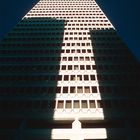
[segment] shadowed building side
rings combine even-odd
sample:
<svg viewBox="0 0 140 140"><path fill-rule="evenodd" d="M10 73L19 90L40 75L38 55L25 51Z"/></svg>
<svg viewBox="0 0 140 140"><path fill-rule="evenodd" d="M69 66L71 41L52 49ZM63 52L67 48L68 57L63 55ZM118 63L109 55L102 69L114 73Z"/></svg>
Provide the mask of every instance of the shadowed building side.
<svg viewBox="0 0 140 140"><path fill-rule="evenodd" d="M114 29L106 29L102 30L91 30L91 37L93 49L97 72L97 77L99 85L99 91L102 99L98 102L98 106L103 109L104 116L103 125L106 129L107 133L107 138L110 139L139 139L139 135L138 131L139 129L138 125L140 121L139 118L140 114L138 110L140 106L140 94L139 96L140 88L139 80L140 76L140 66L138 62L130 51L117 34Z"/></svg>
<svg viewBox="0 0 140 140"><path fill-rule="evenodd" d="M25 18L20 22L16 26L7 36L7 37L2 40L0 50L0 73L0 113L0 138L3 138L7 140L24 139L33 139L42 136L42 132L40 135L40 129L47 129L47 133L44 134L46 139L51 139L51 128L61 126L61 122L55 123L53 119L56 101L56 93L58 92L57 83L62 79L62 75L59 75L60 63L61 55L61 51L63 43L64 25L64 21L53 18L43 18L39 17L37 18ZM33 130L38 129L35 133L35 137Z"/></svg>

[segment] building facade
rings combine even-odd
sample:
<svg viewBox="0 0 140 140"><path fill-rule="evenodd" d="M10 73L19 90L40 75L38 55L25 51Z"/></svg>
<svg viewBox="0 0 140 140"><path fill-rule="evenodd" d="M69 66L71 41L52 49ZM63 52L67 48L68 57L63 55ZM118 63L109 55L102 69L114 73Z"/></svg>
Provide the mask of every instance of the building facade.
<svg viewBox="0 0 140 140"><path fill-rule="evenodd" d="M0 43L0 131L0 139L9 140L47 140L51 139L56 140L99 140L103 139L114 140L139 140L139 127L140 87L139 80L140 76L139 71L139 64L125 44L117 34L115 29L98 5L95 0L40 0L7 35Z"/></svg>

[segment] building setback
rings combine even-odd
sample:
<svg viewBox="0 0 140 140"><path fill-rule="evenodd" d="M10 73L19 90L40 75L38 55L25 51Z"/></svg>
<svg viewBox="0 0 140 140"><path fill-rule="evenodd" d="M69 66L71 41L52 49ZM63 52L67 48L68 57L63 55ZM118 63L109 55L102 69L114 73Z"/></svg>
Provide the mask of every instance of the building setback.
<svg viewBox="0 0 140 140"><path fill-rule="evenodd" d="M95 0L40 0L22 19L7 35L0 43L0 131L0 139L7 140L96 140L104 139L109 140L139 140L140 118L140 114L139 110L140 104L140 71L139 64L125 44L117 34L115 29L98 5Z"/></svg>

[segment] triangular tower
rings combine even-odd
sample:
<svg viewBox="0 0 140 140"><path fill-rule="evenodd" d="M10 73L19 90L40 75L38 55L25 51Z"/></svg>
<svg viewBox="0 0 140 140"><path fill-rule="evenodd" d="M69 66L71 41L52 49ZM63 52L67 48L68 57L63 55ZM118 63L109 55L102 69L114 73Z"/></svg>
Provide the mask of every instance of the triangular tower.
<svg viewBox="0 0 140 140"><path fill-rule="evenodd" d="M0 42L0 131L0 139L9 140L47 140L51 139L56 140L99 140L103 139L110 140L139 140L139 121L140 115L139 111L140 103L140 84L139 64L128 49L121 39L117 34L115 29L98 5L95 0L40 0L23 18L4 39Z"/></svg>

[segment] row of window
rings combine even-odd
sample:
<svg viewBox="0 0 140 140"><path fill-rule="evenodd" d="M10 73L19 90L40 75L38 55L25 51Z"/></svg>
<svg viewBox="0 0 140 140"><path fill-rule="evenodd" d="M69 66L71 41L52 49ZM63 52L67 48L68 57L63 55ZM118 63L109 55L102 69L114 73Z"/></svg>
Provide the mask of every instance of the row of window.
<svg viewBox="0 0 140 140"><path fill-rule="evenodd" d="M61 66L61 70L96 70L97 68L97 72L99 70L111 71L115 71L113 70L119 71L123 73L126 72L134 72L139 71L139 66L131 64L129 65L97 65L99 66L95 65L63 65ZM60 65L36 65L32 66L26 65L17 65L7 66L9 65L5 66L4 65L0 66L0 71L3 72L16 72L14 73L19 72L36 72L34 73L39 72L37 73L42 72L40 73L45 72L43 73L52 72L58 72L60 69ZM125 71L125 70L129 70L130 71Z"/></svg>
<svg viewBox="0 0 140 140"><path fill-rule="evenodd" d="M82 6L78 4L79 5L73 5L71 8L69 5L65 5L65 8L63 5L59 5L59 7L56 5L51 5L53 4L49 5L50 4L47 5L43 4L41 5L42 4L34 6L33 10L41 8L41 9L44 8L48 10L63 10L61 9L68 10L72 10L70 9L74 10L73 9L77 10L81 10L88 9L86 10L90 9L88 10L93 10L99 7L96 5L89 6L88 4L88 6L86 5L87 6L83 5Z"/></svg>
<svg viewBox="0 0 140 140"><path fill-rule="evenodd" d="M61 86L56 87L55 85L53 86L47 87L37 87L33 85L31 86L33 87L1 87L0 89L0 93L1 97L3 95L15 96L19 95L30 96L44 95L48 97L49 96L56 96L56 93L61 94L73 94L74 96L75 92L77 94L86 94L90 96L93 92L93 94L98 93L98 88L101 95L103 95L104 97L104 93L106 94L105 96L107 96L111 95L112 93L117 96L120 95L122 97L127 95L127 96L131 95L132 98L132 94L137 95L140 93L138 92L140 88L139 87L131 86L98 86L100 87L92 86L65 86L61 87Z"/></svg>
<svg viewBox="0 0 140 140"><path fill-rule="evenodd" d="M97 8L99 7L91 3L90 4L84 3L80 3L82 2L78 3L72 3L74 4L70 3L46 3L42 4L38 3L34 8L39 8L44 7L48 9L49 11L49 7L51 11L52 8L56 8L54 7L58 8L58 7L62 9L70 9L70 7L74 7L79 8L77 7L81 8L85 8L83 7L90 8Z"/></svg>
<svg viewBox="0 0 140 140"><path fill-rule="evenodd" d="M95 50L89 49L61 49L61 50L56 48L50 49L43 49L41 50L40 48L36 50L35 49L33 50L9 50L11 49L7 50L0 50L0 54L10 54L8 55L13 54L20 54L18 55L24 54L24 55L28 54L32 55L30 54L48 54L48 56L51 55L55 54L56 56L56 54L67 53L83 53L81 54L87 53L91 54L95 53L98 54L98 53L100 54L105 53L103 54L110 53L111 56L113 52L114 53L117 53L117 56L119 52L120 53L124 55L128 54L126 52L128 51L125 49L117 49L119 48L115 49L116 48L112 49L107 49L109 48L103 49L93 49ZM66 46L75 46L76 43L66 43ZM85 44L81 46L87 45L88 44ZM78 45L80 45L79 43Z"/></svg>
<svg viewBox="0 0 140 140"><path fill-rule="evenodd" d="M60 50L53 48L55 49L49 49L39 50L41 49L37 50L0 50L1 55L2 54L4 54L8 53L9 55L12 54L21 54L19 55L24 54L31 54L29 55L34 54L44 54L48 53L50 55L55 54L59 53L57 54L64 53L92 53L91 49L64 49ZM70 44L66 44L69 46L70 46Z"/></svg>
<svg viewBox="0 0 140 140"><path fill-rule="evenodd" d="M79 37L75 36L75 37L72 36L68 37L64 37L64 38L60 36L58 37L54 36L56 37L50 37L52 36L48 37L48 34L47 36L43 37L45 36L41 37L37 37L33 38L29 37L24 38L26 37L21 38L17 37L19 38L5 38L4 41L33 41L31 40L38 41L50 41L55 40L62 41L63 39L66 40L88 40L99 41L97 42L102 41L120 41L120 39L116 37L96 37L98 38L94 37L95 38L87 37L81 37L83 36Z"/></svg>
<svg viewBox="0 0 140 140"><path fill-rule="evenodd" d="M26 65L13 65L11 66L1 66L0 69L1 72L46 72L44 73L51 72L57 72L61 69L62 70L95 70L96 66L94 65L62 65L60 68L60 65L36 65L32 66Z"/></svg>
<svg viewBox="0 0 140 140"><path fill-rule="evenodd" d="M82 42L76 43L71 43L69 42L65 43L61 43L57 42L59 43L49 42L51 43L45 42L31 42L33 43L25 42L20 43L18 42L4 42L4 40L1 44L1 46L8 46L13 48L14 47L20 47L20 49L23 45L24 48L22 49L25 49L25 47L31 48L32 47L35 49L36 46L38 50L40 47L44 47L41 49L45 49L49 47L54 47L60 49L60 47L64 46L68 47L69 46L90 46L92 45L93 47L98 49L99 48L112 48L117 50L118 49L122 49L122 47L124 47L122 43L120 42L105 42L105 41L101 43L102 42L97 41L99 42L93 43L80 43ZM121 50L120 51L121 53Z"/></svg>
<svg viewBox="0 0 140 140"><path fill-rule="evenodd" d="M62 65L61 68L61 70L90 70L95 69L94 65Z"/></svg>
<svg viewBox="0 0 140 140"><path fill-rule="evenodd" d="M36 15L41 16L45 16L43 15L50 16L71 16L71 15L75 16L73 15L78 16L80 15L85 16L83 15L88 16L103 16L103 14L101 14L95 13L97 14L93 13L92 14L86 13L87 14L83 13L82 14L78 13L65 13L67 14L59 13L53 13L55 12L51 13L49 11L48 15L47 12L42 13L40 12L36 12L34 13L28 13L27 16L38 16Z"/></svg>
<svg viewBox="0 0 140 140"><path fill-rule="evenodd" d="M0 104L0 110L4 109L4 111L9 110L9 111L13 111L13 110L17 111L26 110L24 111L39 109L39 110L46 109L44 110L51 109L81 109L79 108L83 109L101 108L111 108L115 110L115 108L125 109L134 108L138 108L140 106L139 101L140 100L64 100L66 101L62 100L51 101L45 100L39 100L29 101L31 100L25 101L20 101L16 100L18 101L1 101Z"/></svg>
<svg viewBox="0 0 140 140"><path fill-rule="evenodd" d="M45 82L50 81L91 81L95 80L95 75L41 75L37 76L39 75L29 76L25 75L27 76L18 75L20 76L15 75L13 76L0 76L0 80L5 81L18 81L16 82L23 81L27 82L30 81L34 82L39 81L47 81Z"/></svg>
<svg viewBox="0 0 140 140"><path fill-rule="evenodd" d="M14 32L15 31L25 30L23 31L28 30L41 30L39 31L45 30L45 34L47 29L50 33L50 31L53 32L53 31L58 32L57 30L61 30L61 32L65 30L81 30L79 31L84 30L89 30L87 31L95 29L96 31L96 28L92 27L93 28L89 27L87 29L86 25L84 28L80 27L74 27L68 28L70 27L64 28L62 27L64 26L57 27L59 26L54 27L56 26L48 27L46 26L42 27L44 26L37 27L39 26L35 27L31 26L32 27L29 26L25 27L18 27L14 28ZM102 26L103 24L95 24L95 26ZM106 26L110 24L108 24L104 24L105 27ZM99 29L100 31L100 28Z"/></svg>
<svg viewBox="0 0 140 140"><path fill-rule="evenodd" d="M52 11L54 10L49 11L49 9L47 12L47 9L43 10L44 9L39 10L35 9L35 10L30 11L30 13L45 13L43 12L48 13L59 13L57 12L64 13L87 13L85 14L92 13L99 13L103 12L99 10L97 11L95 10L93 11L89 10L91 11L87 10L82 10L84 11L78 10L73 10L72 12L72 9L67 11L68 10L60 10Z"/></svg>
<svg viewBox="0 0 140 140"><path fill-rule="evenodd" d="M28 82L45 81L45 82L54 81L94 81L95 79L95 75L87 75L83 74L85 75L42 75L26 76L28 75L24 76L21 75L17 76L18 75L10 76L0 76L0 80L3 81L15 81L20 82L18 81ZM130 81L138 79L140 76L140 75L136 74L134 74L130 76L131 75L121 74L117 74L111 75L103 74L105 75L98 74L97 77L98 80L101 81L107 80L108 81L116 81L125 80Z"/></svg>
<svg viewBox="0 0 140 140"><path fill-rule="evenodd" d="M64 22L60 23L60 22L56 24L53 23L49 24L48 23L46 24L47 23L41 24L28 24L30 23L26 24L18 24L17 27L27 27L25 26L30 27L36 27L34 26L41 27L39 26L43 27L44 25L45 27L49 26L47 27L52 26L59 26L57 27L61 26L65 26L63 25L68 26L96 26L94 25L99 26L100 25L101 26L112 25L110 23L106 24L108 23L95 23L97 24L93 23L89 23L91 22L84 24L80 23L82 24L76 23L77 24L73 23L75 24L67 23L64 24Z"/></svg>
<svg viewBox="0 0 140 140"><path fill-rule="evenodd" d="M97 7L97 4L93 1L87 2L89 1L49 1L43 2L42 1L38 2L35 6L36 7L43 6L47 6L47 5L51 6L56 5L56 6L61 5L59 6L64 5L68 5L66 4L71 5L75 5L79 4L80 6L84 6L86 4L87 7L91 5L94 7Z"/></svg>
<svg viewBox="0 0 140 140"><path fill-rule="evenodd" d="M88 86L83 87L81 86L76 87L74 86L69 87L65 86L61 87L45 87L47 88L37 89L40 91L35 91L35 88L31 89L33 88L30 88L26 90L26 89L22 91L19 91L23 88L15 89L14 88L10 90L10 88L8 89L9 88L5 89L0 89L1 91L1 93L6 92L8 92L9 89L9 92L11 92L15 90L15 92L20 93L28 92L28 94L32 93L33 91L33 93L44 92L44 95L47 94L62 93L62 94L73 93L97 93L97 87L93 86L92 87ZM72 78L74 78L74 74L73 77L71 75L71 79Z"/></svg>
<svg viewBox="0 0 140 140"><path fill-rule="evenodd" d="M106 19L106 17L105 16L80 16L79 18L78 16L73 16L73 15L69 16L68 15L65 17L65 16L56 16L56 15L54 15L55 16L55 18L58 18L58 19L98 19L99 18L99 19ZM34 14L34 16L41 16L42 14L41 15L40 14ZM44 16L49 16L47 14L46 15L44 14ZM32 17L33 15L30 15ZM43 18L43 17L40 17L40 18ZM39 17L37 17L38 19ZM29 16L29 15L28 15ZM29 17L28 18L29 18ZM47 17L46 17L47 18Z"/></svg>
<svg viewBox="0 0 140 140"><path fill-rule="evenodd" d="M65 61L94 61L95 60L94 57L62 57L62 59L60 60Z"/></svg>
<svg viewBox="0 0 140 140"><path fill-rule="evenodd" d="M5 81L14 81L18 80L23 81L47 81L51 80L56 81L54 80L61 81L90 81L95 80L95 75L89 75L86 74L82 75L35 75L31 76L25 75L27 76L19 75L20 76L16 75L12 76L8 75L10 76L5 76L1 75L0 78L0 80ZM127 74L97 74L97 79L102 81L103 80L133 80L133 78L135 79L139 77L140 75L136 74L132 74L131 76Z"/></svg>
<svg viewBox="0 0 140 140"><path fill-rule="evenodd" d="M50 32L42 33L44 32L40 33L28 33L28 32L26 33L22 32L24 33L20 32L22 33L18 32L20 33L14 32L12 32L7 35L9 35L8 37L9 41L11 39L19 39L21 38L16 38L15 36L18 36L19 37L21 34L23 38L22 39L27 39L25 38L34 39L41 39L39 38L44 39L46 39L57 38L56 35L60 35L58 37L59 37L65 34L65 35L82 35L82 36L83 41L84 40L90 39L90 37L84 36L83 35L89 35L92 33L88 32L64 32L66 33L60 32ZM107 35L109 36L105 35L107 36L104 35L104 36L100 34L100 36L95 35L91 37L95 40L109 40L107 41L115 40L119 40L120 38L116 36L111 36ZM71 40L71 38L73 39L76 37L72 36L69 36L69 40ZM55 38L54 37L48 36L51 35L55 35ZM67 38L68 41L68 37L66 37L63 39ZM34 38L32 37L35 36ZM44 36L45 34L45 38ZM81 36L78 36L80 37L81 37Z"/></svg>
<svg viewBox="0 0 140 140"><path fill-rule="evenodd" d="M45 1L47 0L41 0L41 2L40 0L38 4L42 4L42 3L46 4L47 3L48 4L49 3L53 4L51 3L78 3L76 2L80 3L78 2L85 3L83 2L90 3L91 3L91 1L85 0L82 1L78 0L71 0L69 1L65 0L61 1L57 0L51 0ZM96 2L92 1L93 4L96 4L94 3Z"/></svg>
<svg viewBox="0 0 140 140"><path fill-rule="evenodd" d="M22 25L27 24L28 24L28 21L31 25L34 24L38 24L36 23L40 24L38 23L43 24L50 24L51 23L58 24L66 22L75 22L73 23L79 22L77 23L82 22L86 22L88 25L88 22L92 23L93 22L108 22L107 18L106 20L98 20L100 19L96 20L97 19L91 20L93 19L89 20L71 20L73 19L66 20L62 21L64 20L60 20L56 19L58 20L51 19L47 18L49 19L43 18L33 18L35 19L31 18L26 18L28 19L24 18L25 19L21 20L19 24L24 24Z"/></svg>
<svg viewBox="0 0 140 140"><path fill-rule="evenodd" d="M46 62L44 63L48 62L52 62L53 61L57 63L61 61L94 61L94 57L2 57L4 58L0 57L1 64L2 63L6 63L4 62L10 63L8 62L13 63L11 62L16 63L17 61L17 63L21 62L25 63L24 62L28 63L33 62L31 63ZM109 61L113 60L117 60L115 59L114 57L110 58L112 57L108 58L110 57L106 58L106 57L102 59L96 59L101 61L104 60L109 60L111 58L111 60ZM121 60L122 58L119 59L118 57L117 61L118 60ZM74 65L74 71L75 69L76 65L75 67ZM62 68L62 70L66 70L63 68ZM86 69L88 69L87 66ZM65 66L61 66L63 67ZM91 69L90 67L89 69Z"/></svg>
<svg viewBox="0 0 140 140"><path fill-rule="evenodd" d="M59 41L63 40L63 38L61 37L51 37L45 36L47 37L38 38L40 37L36 38L38 37L34 38L29 37L25 38L5 38L4 41L22 41L22 40L26 41L35 40L36 39L38 41L46 41L59 40ZM98 38L100 37L97 38L93 37L95 38L87 37L64 37L64 41L65 40L91 40L92 39L94 41L99 41L97 42L102 41L120 41L120 39L116 37L104 37Z"/></svg>

